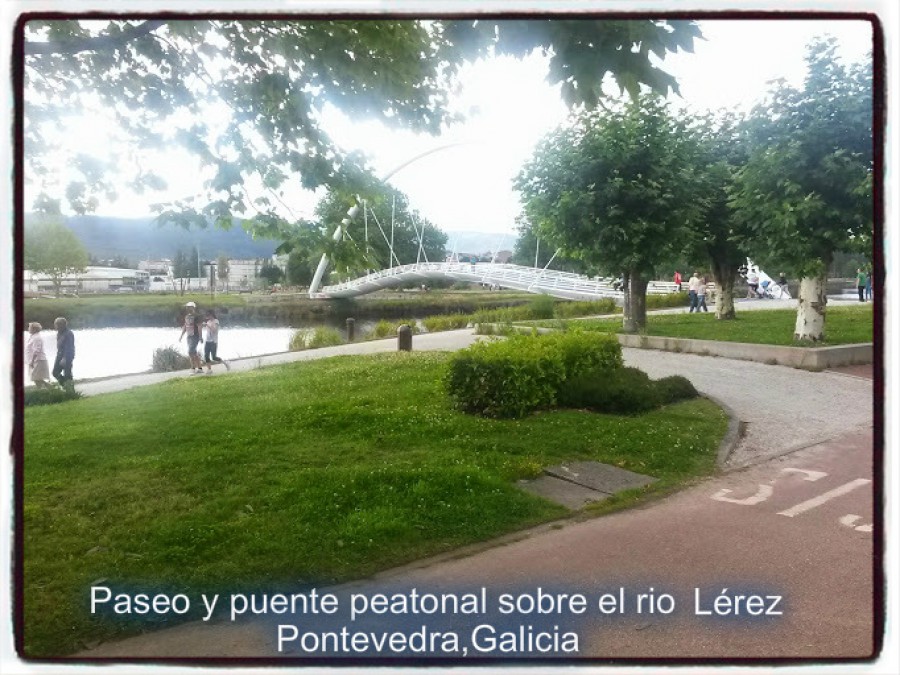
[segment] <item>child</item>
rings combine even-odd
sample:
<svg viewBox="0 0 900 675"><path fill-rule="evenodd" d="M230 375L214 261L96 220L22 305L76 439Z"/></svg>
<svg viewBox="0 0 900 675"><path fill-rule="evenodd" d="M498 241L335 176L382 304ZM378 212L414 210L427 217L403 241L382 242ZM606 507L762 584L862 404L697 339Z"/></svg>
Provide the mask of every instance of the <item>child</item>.
<svg viewBox="0 0 900 675"><path fill-rule="evenodd" d="M204 358L206 366L206 373L211 375L211 367L213 362L225 364L226 370L230 370L229 364L225 361L217 357L217 347L219 326L219 322L213 310L208 310L205 323L206 335L204 353Z"/></svg>

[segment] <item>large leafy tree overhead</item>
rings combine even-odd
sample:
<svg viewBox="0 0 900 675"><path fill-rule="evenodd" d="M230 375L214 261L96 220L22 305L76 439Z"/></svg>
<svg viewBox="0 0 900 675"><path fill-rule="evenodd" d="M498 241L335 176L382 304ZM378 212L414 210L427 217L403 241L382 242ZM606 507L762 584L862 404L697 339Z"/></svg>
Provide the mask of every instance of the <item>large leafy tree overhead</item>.
<svg viewBox="0 0 900 675"><path fill-rule="evenodd" d="M561 248L562 252L608 271L622 271L626 280L624 330L637 331L646 325L646 287L658 264L684 248L703 211L704 188L697 178L700 147L696 132L682 119L673 114L666 103L653 96L645 96L620 107L581 114L568 125L549 135L537 148L533 157L515 181L523 199L527 216L544 239Z"/></svg>
<svg viewBox="0 0 900 675"><path fill-rule="evenodd" d="M650 61L650 53L661 57L678 49L690 49L699 32L694 22L583 19L496 21L488 19L450 21L269 19L199 20L108 20L44 19L34 16L20 24L25 96L25 173L40 188L62 180L52 162L64 165L71 178L64 187L68 205L76 212L89 212L124 184L137 189L165 187L166 175L144 159L146 151L178 146L201 160L209 172L205 195L188 195L162 207L165 218L186 225L218 224L229 228L236 214L262 224L289 217L282 203L284 187L343 186L358 167L321 131L321 117L328 104L348 114L436 134L448 122L447 101L460 62L492 52L524 54L540 48L550 55L549 81L560 84L563 96L572 105L594 106L602 96L601 83L607 74L634 96L642 83L660 93L677 88L674 80ZM120 161L108 164L87 152L63 158L51 140L53 129L69 115L102 114L110 115L128 147Z"/></svg>
<svg viewBox="0 0 900 675"><path fill-rule="evenodd" d="M800 89L781 83L766 102L754 110L750 127L753 149L744 167L738 172L730 203L748 232L747 245L758 249L761 259L768 255L789 265L802 276L795 338L821 340L824 336L826 299L824 278L836 251L850 251L862 241L871 241L874 215L872 192L873 168L873 99L871 63L844 65L836 58L834 40L816 41L807 50L808 75Z"/></svg>

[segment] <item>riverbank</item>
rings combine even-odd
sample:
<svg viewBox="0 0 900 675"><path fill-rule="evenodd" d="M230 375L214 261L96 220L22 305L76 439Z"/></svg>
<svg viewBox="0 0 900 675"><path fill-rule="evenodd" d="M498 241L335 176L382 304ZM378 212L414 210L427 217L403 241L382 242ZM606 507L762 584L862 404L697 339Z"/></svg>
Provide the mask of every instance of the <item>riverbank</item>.
<svg viewBox="0 0 900 675"><path fill-rule="evenodd" d="M353 299L313 300L300 293L270 294L218 294L214 296L194 293L176 294L98 295L93 296L50 298L25 298L23 319L27 322L36 321L49 328L57 316L66 316L72 329L142 327L171 327L180 325L184 303L194 301L201 310L212 307L225 325L253 327L294 327L314 323L340 326L349 318L368 320L418 318L432 315L462 313L468 314L485 309L495 309L527 304L535 298L534 294L512 291L451 290L413 291L384 291Z"/></svg>

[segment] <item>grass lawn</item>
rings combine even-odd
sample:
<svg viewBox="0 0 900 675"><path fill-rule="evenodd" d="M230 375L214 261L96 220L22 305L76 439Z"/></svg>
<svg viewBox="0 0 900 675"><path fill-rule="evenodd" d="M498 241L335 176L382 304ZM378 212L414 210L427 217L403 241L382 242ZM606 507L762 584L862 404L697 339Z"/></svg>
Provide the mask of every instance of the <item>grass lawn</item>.
<svg viewBox="0 0 900 675"><path fill-rule="evenodd" d="M185 592L195 598L205 590L238 592L278 586L284 590L363 577L375 571L563 516L566 510L516 489L514 482L562 460L594 459L660 478L654 486L615 500L616 508L715 471L715 454L728 422L719 407L704 399L683 402L637 417L617 417L570 410L548 411L513 422L465 416L450 409L442 384L448 354L406 353L304 362L221 377L179 379L130 391L26 409L24 456L24 574L26 654L32 657L69 654L93 643L137 632L142 626L103 621L88 615L89 586L100 579L115 589Z"/></svg>
<svg viewBox="0 0 900 675"><path fill-rule="evenodd" d="M812 346L812 343L793 341L796 311L792 309L738 311L736 320L720 321L715 318L714 312L648 315L645 335L658 336L792 346ZM826 341L814 344L823 346L873 342L873 316L871 304L858 306L844 306L828 308L826 317ZM564 322L555 321L535 322L531 325L572 328L577 327L586 330L614 333L621 332L622 326L621 318Z"/></svg>

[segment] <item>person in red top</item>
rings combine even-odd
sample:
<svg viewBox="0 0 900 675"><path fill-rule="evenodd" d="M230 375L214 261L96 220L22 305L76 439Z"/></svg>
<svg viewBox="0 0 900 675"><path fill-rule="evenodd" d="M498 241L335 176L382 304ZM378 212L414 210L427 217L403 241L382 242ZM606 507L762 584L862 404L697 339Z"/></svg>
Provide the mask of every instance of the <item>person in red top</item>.
<svg viewBox="0 0 900 675"><path fill-rule="evenodd" d="M676 286L676 292L680 292L682 287L682 276L679 271L676 270L674 274L674 282Z"/></svg>

